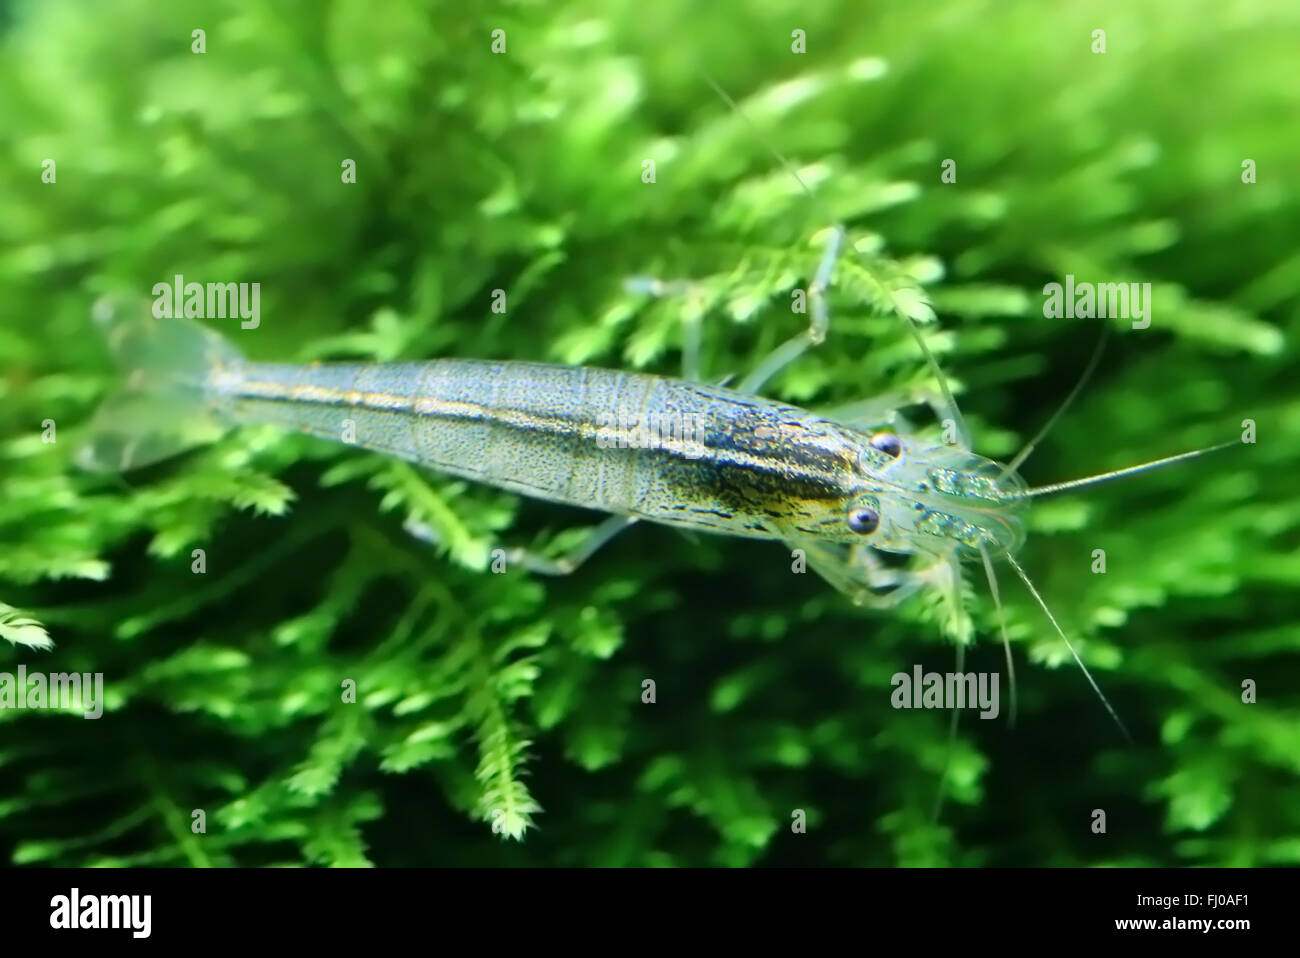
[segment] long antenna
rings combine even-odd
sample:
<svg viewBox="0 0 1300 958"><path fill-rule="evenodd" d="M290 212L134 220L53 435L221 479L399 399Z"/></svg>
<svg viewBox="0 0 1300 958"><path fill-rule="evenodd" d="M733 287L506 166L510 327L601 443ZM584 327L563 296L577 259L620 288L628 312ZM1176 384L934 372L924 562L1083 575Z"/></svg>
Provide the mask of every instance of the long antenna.
<svg viewBox="0 0 1300 958"><path fill-rule="evenodd" d="M948 739L946 744L945 759L936 792L931 818L932 825L938 823L942 809L945 796L945 792L956 742L956 737L960 716L962 710L954 706L951 710ZM956 658L955 673L960 674L964 673L964 660L965 646L959 641L956 646Z"/></svg>
<svg viewBox="0 0 1300 958"><path fill-rule="evenodd" d="M1133 739L1109 701L1103 693L1079 655L1027 574L1010 553L1006 553L1005 558L1025 584L1063 641L1095 692L1129 744L1133 745Z"/></svg>
<svg viewBox="0 0 1300 958"><path fill-rule="evenodd" d="M833 217L799 175L797 170L786 156L772 143L768 140L734 99L709 75L701 69L699 72L703 79L713 90L749 127L756 140L766 148L790 174L813 203L826 217L828 223L833 221Z"/></svg>
<svg viewBox="0 0 1300 958"><path fill-rule="evenodd" d="M790 173L816 209L825 215L826 222L843 231L842 227L799 175L797 170L783 152L767 139L734 98L701 68L697 67L697 72L710 87L742 120L750 129L757 141ZM894 309L903 318L938 384L965 449L969 450L971 442L964 418L957 404L946 379L913 318L906 312ZM848 247L856 254L856 250L851 242Z"/></svg>
<svg viewBox="0 0 1300 958"><path fill-rule="evenodd" d="M1225 442L1132 466L1091 476L1029 489L1022 493L1022 497L1036 497L1090 485L1195 458L1239 444L1235 439Z"/></svg>
<svg viewBox="0 0 1300 958"><path fill-rule="evenodd" d="M1010 685L1010 705L1008 721L1008 728L1014 728L1017 712L1017 684L1013 657L1006 625L1005 613L1001 603L998 582L990 556L984 544L980 543L979 548L997 614L1006 660Z"/></svg>
<svg viewBox="0 0 1300 958"><path fill-rule="evenodd" d="M1110 326L1104 326L1102 334L1086 367L1073 388L1054 413L1038 432L1004 468L1000 476L999 480L1016 471L1027 459L1077 397L1097 367L1110 333Z"/></svg>

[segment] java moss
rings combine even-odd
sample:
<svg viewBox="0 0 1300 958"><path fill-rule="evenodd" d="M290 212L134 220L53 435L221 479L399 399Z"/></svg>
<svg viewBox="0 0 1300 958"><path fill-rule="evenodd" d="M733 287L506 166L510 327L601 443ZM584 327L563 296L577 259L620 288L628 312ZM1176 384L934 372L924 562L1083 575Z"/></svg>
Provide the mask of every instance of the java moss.
<svg viewBox="0 0 1300 958"><path fill-rule="evenodd" d="M1150 0L1144 4L684 2L194 2L14 2L3 26L0 257L0 457L0 670L104 673L105 713L97 722L50 710L0 709L0 851L15 864L903 864L1279 864L1300 861L1300 567L1294 453L1300 420L1293 338L1300 323L1299 203L1293 3ZM857 251L835 275L830 338L771 383L769 394L810 408L935 387L902 318L916 318L958 396L981 454L1007 461L1055 410L1081 371L1105 321L1045 314L1049 282L1151 283L1149 328L1116 317L1099 371L1022 470L1038 486L1242 436L1250 419L1257 440L1200 461L1037 502L1021 560L1135 736L1127 746L1025 589L1005 570L1001 590L1020 686L1017 724L965 715L950 756L947 711L893 709L892 674L953 669L955 636L970 671L1004 671L996 614L977 566L960 609L920 597L887 614L856 610L813 574L797 575L784 547L637 526L564 580L489 573L491 549L524 544L557 553L601 516L537 503L272 428L244 429L179 459L115 479L77 470L74 451L115 374L90 319L102 294L142 296L173 276L261 284L260 327L211 321L258 360L515 358L677 373L685 318L699 316L705 373L738 376L803 325L790 293L807 285L832 222L846 223ZM654 299L626 291L627 276L691 279L688 295ZM931 812L945 765L947 799L936 823ZM739 113L713 93L703 71L742 105ZM411 522L434 531L437 546L407 534ZM927 437L942 426L914 411Z"/></svg>

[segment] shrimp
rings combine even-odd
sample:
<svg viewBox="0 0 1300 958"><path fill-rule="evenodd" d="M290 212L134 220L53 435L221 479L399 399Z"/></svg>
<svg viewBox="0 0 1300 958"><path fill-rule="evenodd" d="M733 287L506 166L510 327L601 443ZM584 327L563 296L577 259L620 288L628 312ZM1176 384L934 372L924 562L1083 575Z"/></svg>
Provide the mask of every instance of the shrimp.
<svg viewBox="0 0 1300 958"><path fill-rule="evenodd" d="M452 359L425 362L283 364L248 362L217 334L190 320L145 317L109 321L109 342L126 372L127 390L101 406L80 459L84 467L127 470L161 460L233 424L270 423L346 443L531 497L613 513L627 523L644 520L708 532L805 544L828 558L819 566L840 585L849 581L830 564L831 549L870 541L878 549L910 553L927 539L1010 551L1022 540L1017 479L1000 480L998 464L969 453L883 431L869 434L806 410L755 395L763 380L751 379L735 389L677 378L586 367Z"/></svg>
<svg viewBox="0 0 1300 958"><path fill-rule="evenodd" d="M585 367L453 359L423 362L278 364L246 361L223 337L193 321L98 310L112 351L125 372L126 388L99 408L79 461L89 469L127 470L157 462L239 424L268 423L302 431L528 496L613 514L567 556L555 560L514 549L510 557L535 572L567 575L621 530L640 520L747 538L779 540L804 551L812 568L857 604L888 608L925 586L956 591L964 558L982 558L995 591L991 560L1006 559L1034 589L1013 556L1024 540L1024 513L1032 494L1013 470L970 452L968 444L943 445L903 431L866 429L861 408L858 421L841 421L756 395L764 383L826 334L825 283L844 236L837 227L812 287L812 328L785 345L735 389L686 379ZM919 569L892 569L880 560L884 552L922 559Z"/></svg>
<svg viewBox="0 0 1300 958"><path fill-rule="evenodd" d="M1043 433L1007 466L975 454L954 397L912 316L899 309L941 392L925 400L955 428L956 442L936 443L911 430L890 395L822 415L758 395L763 386L805 352L825 342L831 322L826 297L840 258L853 248L842 225L834 225L808 289L810 326L774 350L734 387L700 381L693 349L684 349L682 377L525 362L443 359L424 362L279 364L248 361L223 337L195 322L98 306L95 315L125 376L126 388L100 406L78 460L86 468L122 471L157 462L243 423L269 423L348 444L530 497L609 513L568 555L555 559L513 549L509 559L538 574L570 574L619 532L640 521L733 536L780 541L806 555L809 566L857 604L887 609L923 589L936 590L959 607L965 562L980 561L998 613L1015 708L1015 678L994 563L1005 560L1023 581L1122 733L1128 732L1015 555L1025 539L1024 516L1032 498L1200 456L1229 442L1104 474L1031 490L1016 472ZM665 294L673 285L637 277L626 284L631 292ZM797 181L798 173L778 151L768 147ZM886 560L890 555L909 557L904 566ZM715 83L714 88L734 109L741 110Z"/></svg>

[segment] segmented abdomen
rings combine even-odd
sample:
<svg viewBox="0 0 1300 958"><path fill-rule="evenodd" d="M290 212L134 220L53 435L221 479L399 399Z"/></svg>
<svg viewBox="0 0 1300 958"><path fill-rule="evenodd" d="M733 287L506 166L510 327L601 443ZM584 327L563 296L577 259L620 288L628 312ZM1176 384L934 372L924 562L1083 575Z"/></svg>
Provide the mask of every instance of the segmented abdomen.
<svg viewBox="0 0 1300 958"><path fill-rule="evenodd" d="M421 363L292 365L245 363L237 370L215 370L210 382L216 397L237 421L274 423L405 459L436 469L534 497L676 524L766 538L767 521L786 499L837 495L838 450L811 413L726 390L662 377L610 370L516 362L442 360Z"/></svg>

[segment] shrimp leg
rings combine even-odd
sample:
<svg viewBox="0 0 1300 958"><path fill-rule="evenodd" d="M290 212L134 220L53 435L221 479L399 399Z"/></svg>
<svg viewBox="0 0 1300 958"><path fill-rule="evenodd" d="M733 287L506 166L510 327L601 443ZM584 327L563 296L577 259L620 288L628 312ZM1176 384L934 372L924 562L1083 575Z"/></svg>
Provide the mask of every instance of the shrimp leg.
<svg viewBox="0 0 1300 958"><path fill-rule="evenodd" d="M505 550L506 569L516 565L532 573L551 576L563 576L571 573L614 537L638 521L638 517L616 514L608 517L598 525L592 528L580 542L566 554L557 558L551 558L522 547ZM406 532L416 539L436 545L439 540L434 530L426 524L408 521L402 526Z"/></svg>
<svg viewBox="0 0 1300 958"><path fill-rule="evenodd" d="M506 556L507 565L516 564L533 573L551 576L562 576L570 574L602 547L620 533L638 521L637 517L614 514L590 530L581 542L566 554L554 560L522 548L511 549Z"/></svg>
<svg viewBox="0 0 1300 958"><path fill-rule="evenodd" d="M836 225L831 230L830 240L808 291L811 319L809 327L779 346L752 370L736 388L738 392L755 394L774 376L810 348L820 345L825 339L829 330L830 316L826 300L826 293L834 266L840 255L845 239L845 232L842 226Z"/></svg>
<svg viewBox="0 0 1300 958"><path fill-rule="evenodd" d="M703 382L700 366L700 323L698 314L692 310L683 313L682 379L694 382ZM627 278L624 282L624 291L651 295L656 297L689 295L696 285L688 280L665 281L654 277L638 276Z"/></svg>
<svg viewBox="0 0 1300 958"><path fill-rule="evenodd" d="M808 291L811 319L808 327L773 350L734 388L741 393L755 394L778 373L810 348L817 346L825 341L830 326L830 316L826 295L834 266L841 253L845 239L845 229L837 224L830 231L830 238ZM693 313L684 318L683 345L683 379L702 382L699 366L699 320ZM691 291L692 283L686 280L666 281L649 277L630 277L623 283L627 292L646 293L656 296L679 295Z"/></svg>
<svg viewBox="0 0 1300 958"><path fill-rule="evenodd" d="M811 539L791 539L786 542L790 548L804 551L809 565L831 585L858 606L880 609L888 609L894 607L930 581L930 566L917 570L887 568L875 552L869 548L847 547Z"/></svg>

